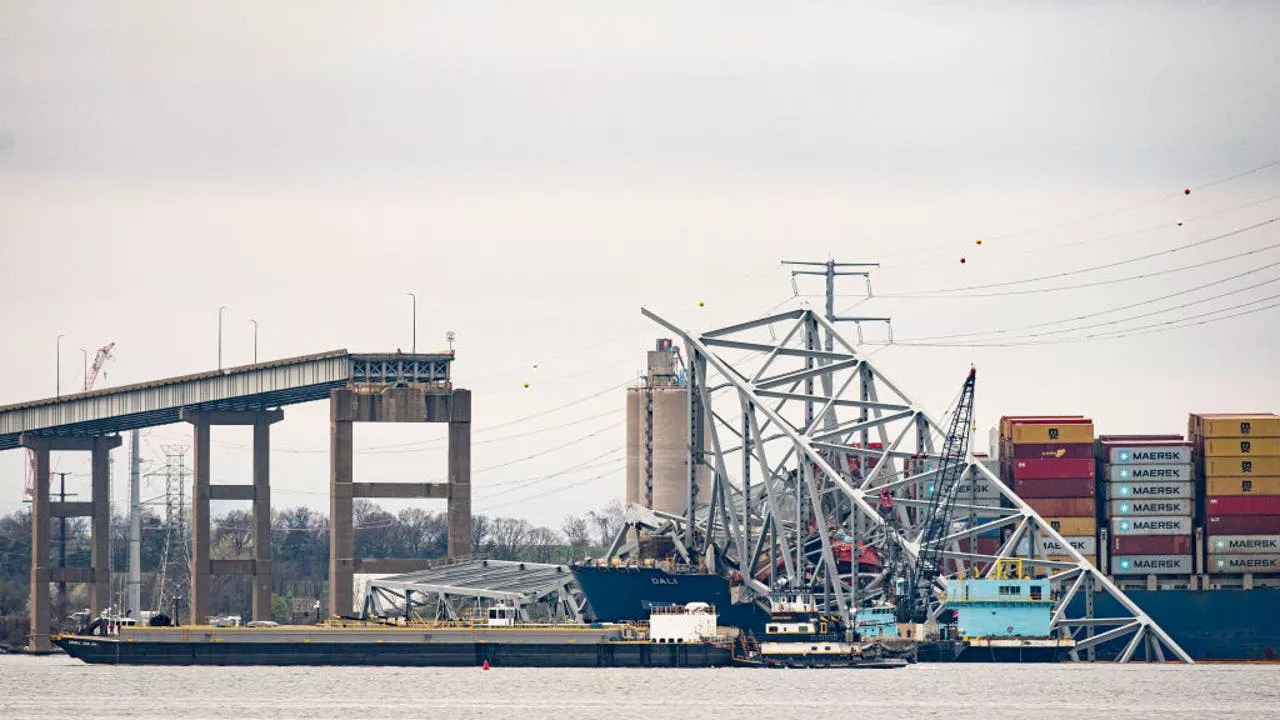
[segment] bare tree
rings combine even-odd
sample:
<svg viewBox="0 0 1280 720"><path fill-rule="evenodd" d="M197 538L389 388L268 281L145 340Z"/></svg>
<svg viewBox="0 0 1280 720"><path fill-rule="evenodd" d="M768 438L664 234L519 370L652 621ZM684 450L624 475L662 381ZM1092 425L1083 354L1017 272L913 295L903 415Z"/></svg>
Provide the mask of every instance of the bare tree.
<svg viewBox="0 0 1280 720"><path fill-rule="evenodd" d="M491 535L493 555L496 559L513 560L523 558L529 550L530 546L531 527L527 520L511 518L497 518L492 521Z"/></svg>
<svg viewBox="0 0 1280 720"><path fill-rule="evenodd" d="M609 546L623 526L625 511L621 502L615 499L599 511L591 511L588 515L591 521L595 525L601 546Z"/></svg>
<svg viewBox="0 0 1280 720"><path fill-rule="evenodd" d="M490 519L484 515L473 515L471 522L471 554L476 555L484 554L487 551L490 539L491 523Z"/></svg>
<svg viewBox="0 0 1280 720"><path fill-rule="evenodd" d="M572 559L578 559L582 549L591 545L591 525L586 517L578 515L567 515L561 525L561 530L571 548Z"/></svg>
<svg viewBox="0 0 1280 720"><path fill-rule="evenodd" d="M555 560L563 539L556 531L546 527L535 527L529 534L530 556L533 562L550 563Z"/></svg>

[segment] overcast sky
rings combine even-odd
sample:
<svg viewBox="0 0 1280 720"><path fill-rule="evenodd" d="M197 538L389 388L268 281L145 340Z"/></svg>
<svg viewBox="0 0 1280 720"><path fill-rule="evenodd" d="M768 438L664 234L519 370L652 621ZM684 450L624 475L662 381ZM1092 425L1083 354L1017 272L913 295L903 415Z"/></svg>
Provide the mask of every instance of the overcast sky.
<svg viewBox="0 0 1280 720"><path fill-rule="evenodd" d="M217 360L217 306L227 304L223 354L228 365L252 359L251 317L258 321L261 359L333 350L408 350L411 340L409 292L418 293L418 349L443 348L445 331L457 331L456 383L475 390L475 509L550 523L622 496L622 384L634 378L658 329L639 316L644 304L693 329L753 317L793 295L781 259L883 260L866 313L894 315L897 340L1010 328L1093 313L1206 284L1280 260L1280 222L1153 259L1071 277L1077 283L1116 279L1258 251L1204 267L1082 289L981 298L892 296L1038 277L1154 253L1280 216L1280 166L1217 182L1280 158L1280 5L1273 3L895 3L887 10L846 3L135 3L0 2L0 307L6 319L0 405L54 394L56 336L62 333L62 389L80 384L83 348L119 343L100 387L213 369ZM979 368L978 417L984 428L1003 414L1085 413L1105 432L1183 432L1188 411L1280 410L1275 309L1201 326L1124 338L1019 347L888 347L874 359L924 404L940 413L973 363ZM327 407L291 406L273 434L273 502L328 508ZM445 471L440 444L420 451L357 455L358 479L436 479ZM215 429L214 480L248 481L247 431ZM1272 268L1201 292L1076 324L1091 324L1179 305L1280 277ZM442 426L358 427L358 449L444 436ZM1277 283L1113 327L1131 327L1175 319L1280 293ZM20 506L22 455L0 454L0 512ZM147 430L142 454L158 472L165 446L191 441L185 425ZM587 397L592 399L485 433L485 429ZM57 469L85 474L88 461L67 454ZM1045 289L1049 280L1008 289Z"/></svg>

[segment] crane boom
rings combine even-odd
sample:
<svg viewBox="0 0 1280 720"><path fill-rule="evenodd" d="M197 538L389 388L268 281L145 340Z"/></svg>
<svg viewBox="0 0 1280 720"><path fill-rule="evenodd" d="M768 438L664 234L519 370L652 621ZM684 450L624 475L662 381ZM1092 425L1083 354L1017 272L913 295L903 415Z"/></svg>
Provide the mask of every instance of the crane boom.
<svg viewBox="0 0 1280 720"><path fill-rule="evenodd" d="M917 623L927 621L935 596L933 585L942 572L943 539L950 531L957 487L965 471L972 420L976 374L976 370L971 368L961 391L945 440L928 505L923 508L918 541L919 552L914 566L904 569L907 576L904 591L896 598L897 613L900 621Z"/></svg>
<svg viewBox="0 0 1280 720"><path fill-rule="evenodd" d="M85 377L82 389L83 393L92 390L94 384L106 361L112 357L111 353L116 344L114 341L108 343L97 350L93 363Z"/></svg>

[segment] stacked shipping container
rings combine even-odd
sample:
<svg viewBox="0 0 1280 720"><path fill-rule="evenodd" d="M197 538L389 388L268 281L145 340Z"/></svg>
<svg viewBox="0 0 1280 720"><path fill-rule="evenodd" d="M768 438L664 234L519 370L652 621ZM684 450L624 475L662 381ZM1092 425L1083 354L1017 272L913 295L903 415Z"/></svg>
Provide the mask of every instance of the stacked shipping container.
<svg viewBox="0 0 1280 720"><path fill-rule="evenodd" d="M1189 435L1194 443L1197 465L1203 479L1205 529L1207 537L1205 572L1212 574L1280 573L1280 417L1273 414L1191 414L1189 421Z"/></svg>
<svg viewBox="0 0 1280 720"><path fill-rule="evenodd" d="M1073 547L1090 561L1096 563L1097 545L1095 497L1095 466L1093 458L1094 427L1091 420L1082 416L1018 416L1001 418L1001 477L1013 491L1052 525ZM1052 539L1041 538L1042 550L1048 559L1071 560Z"/></svg>
<svg viewBox="0 0 1280 720"><path fill-rule="evenodd" d="M1097 444L1103 515L1109 534L1109 572L1113 575L1190 575L1195 572L1193 559L1194 481L1192 445L1180 436L1102 436Z"/></svg>

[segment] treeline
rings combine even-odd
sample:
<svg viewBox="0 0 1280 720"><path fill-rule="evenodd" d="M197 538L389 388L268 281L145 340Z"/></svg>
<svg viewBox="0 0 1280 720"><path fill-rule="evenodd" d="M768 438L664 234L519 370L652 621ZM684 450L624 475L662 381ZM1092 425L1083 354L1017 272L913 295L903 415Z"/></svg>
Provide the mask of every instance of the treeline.
<svg viewBox="0 0 1280 720"><path fill-rule="evenodd" d="M566 563L586 557L610 543L622 524L623 506L616 501L601 510L566 516L558 528L536 526L523 519L477 515L472 517L471 550L473 556L547 563ZM329 520L327 515L304 506L272 510L271 543L273 574L273 619L282 622L312 621L314 602L327 603L329 550ZM354 505L355 557L445 559L447 547L447 518L445 513L410 507L394 514L368 500L357 500ZM144 508L141 544L142 606L171 613L173 595L186 596L190 544L189 525L175 521L170 525L150 508ZM16 648L26 644L31 554L31 515L25 508L0 518L0 645ZM250 559L254 549L251 512L238 510L214 518L211 529L211 556L215 559ZM251 585L248 577L214 577L212 603L215 614L238 614L247 619L251 613ZM111 526L112 603L121 604L128 565L129 524L126 516L114 516ZM88 567L91 559L89 524L86 518L67 519L66 557L68 567ZM88 586L68 585L67 613L88 608ZM57 565L60 549L60 520L51 520L52 565ZM54 617L55 629L70 626L67 617Z"/></svg>

